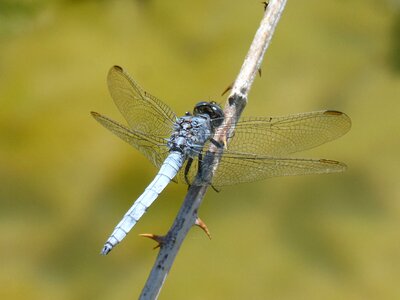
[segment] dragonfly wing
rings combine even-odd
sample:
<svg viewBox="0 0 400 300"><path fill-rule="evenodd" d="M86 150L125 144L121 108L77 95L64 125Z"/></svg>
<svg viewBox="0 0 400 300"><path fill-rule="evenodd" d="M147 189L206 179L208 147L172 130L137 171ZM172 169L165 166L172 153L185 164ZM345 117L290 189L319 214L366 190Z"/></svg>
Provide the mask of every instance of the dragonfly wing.
<svg viewBox="0 0 400 300"><path fill-rule="evenodd" d="M281 158L235 153L224 153L211 184L217 187L261 180L271 177L327 173L340 172L346 170L346 165L337 161L322 159Z"/></svg>
<svg viewBox="0 0 400 300"><path fill-rule="evenodd" d="M102 125L123 140L131 145L138 150L145 156L158 168L160 167L165 159L169 155L168 150L165 144L165 140L157 136L153 136L132 130L121 124L117 122L112 120L107 117L95 112L91 112L92 116Z"/></svg>
<svg viewBox="0 0 400 300"><path fill-rule="evenodd" d="M345 134L351 128L351 119L345 114L337 111L325 110L281 117L264 117L243 119L236 125L234 133L228 145L228 150L241 153L250 153L265 156L280 156L309 149L333 140Z"/></svg>
<svg viewBox="0 0 400 300"><path fill-rule="evenodd" d="M280 176L340 172L346 169L345 164L330 160L286 158L280 158L284 155L309 149L335 139L346 133L351 128L351 120L346 114L336 111L326 110L280 117L263 117L242 119L236 126L234 133L223 156L212 183L214 187L261 180L269 177ZM190 168L182 168L178 177L180 182L193 182L198 170L198 162L196 158ZM209 149L207 145L203 149ZM203 150L203 158L205 154Z"/></svg>
<svg viewBox="0 0 400 300"><path fill-rule="evenodd" d="M107 80L110 94L119 110L126 120L130 128L136 132L141 132L150 135L163 137L167 137L171 134L172 125L176 118L176 116L170 108L164 103L141 88L130 76L125 70L118 66L114 66L109 71Z"/></svg>

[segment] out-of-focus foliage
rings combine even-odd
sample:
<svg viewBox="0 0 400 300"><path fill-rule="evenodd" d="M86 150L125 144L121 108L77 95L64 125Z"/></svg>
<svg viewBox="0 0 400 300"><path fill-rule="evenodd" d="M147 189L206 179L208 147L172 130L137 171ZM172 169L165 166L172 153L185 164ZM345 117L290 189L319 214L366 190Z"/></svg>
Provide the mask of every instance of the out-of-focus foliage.
<svg viewBox="0 0 400 300"><path fill-rule="evenodd" d="M393 19L392 40L391 59L391 63L393 67L393 68L396 72L400 73L400 12L397 12Z"/></svg>
<svg viewBox="0 0 400 300"><path fill-rule="evenodd" d="M108 93L105 80L108 69L115 64L123 65L144 88L165 101L180 115L201 99L225 100L220 94L235 78L264 10L259 1L137 1L129 0L79 1L71 0L7 1L0 2L0 291L0 299L133 299L139 294L156 255L151 242L137 237L137 233L150 232L161 234L167 232L187 189L172 183L126 239L106 258L98 254L105 240L131 203L152 179L156 171L141 155L98 125L88 114L92 109L122 121ZM344 110L353 120L353 129L343 138L298 156L327 158L345 161L350 169L344 174L271 179L267 181L233 187L217 193L209 190L200 212L213 234L211 242L196 228L189 234L161 294L162 299L399 299L400 257L400 211L399 160L400 146L399 9L398 1L326 1L289 1L263 65L263 74L253 85L245 115L280 115L322 109Z"/></svg>

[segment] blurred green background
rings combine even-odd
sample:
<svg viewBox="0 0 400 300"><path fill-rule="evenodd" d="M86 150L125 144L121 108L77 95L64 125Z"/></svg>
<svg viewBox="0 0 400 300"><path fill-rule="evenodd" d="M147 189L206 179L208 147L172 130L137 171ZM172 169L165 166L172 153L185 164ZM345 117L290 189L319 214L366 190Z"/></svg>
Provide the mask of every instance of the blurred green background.
<svg viewBox="0 0 400 300"><path fill-rule="evenodd" d="M0 0L0 299L135 299L139 295L157 254L152 241L137 237L140 232L165 233L176 215L186 191L184 186L171 184L122 244L106 257L98 255L102 245L126 210L152 179L157 171L139 153L96 123L88 113L93 110L122 121L108 93L105 80L108 69L115 63L125 67L143 87L170 105L178 114L182 114L203 98L224 102L220 94L235 78L263 13L261 1L194 1L118 0L100 1ZM218 193L209 190L199 214L210 228L213 238L211 242L197 227L191 231L180 252L161 293L160 299L400 299L400 187L399 183L400 117L400 4L398 0L289 1L263 64L263 75L254 82L245 116L280 115L324 109L342 110L352 117L353 129L342 138L299 156L328 158L347 162L349 170L342 174L281 178L227 188Z"/></svg>

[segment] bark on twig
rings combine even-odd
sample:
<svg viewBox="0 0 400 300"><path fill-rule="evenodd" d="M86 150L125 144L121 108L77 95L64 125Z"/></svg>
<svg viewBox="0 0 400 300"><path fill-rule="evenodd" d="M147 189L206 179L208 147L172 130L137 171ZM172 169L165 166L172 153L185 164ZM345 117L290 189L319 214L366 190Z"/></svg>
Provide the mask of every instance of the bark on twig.
<svg viewBox="0 0 400 300"><path fill-rule="evenodd" d="M260 68L264 54L270 42L276 26L279 20L287 0L271 0L267 5L265 13L248 52L241 69L233 85L224 110L225 116L225 120L223 125L217 129L215 139L225 143L227 136L232 136L232 132L226 132L228 127L230 131L232 131L240 116L247 102L247 97L251 86L257 73ZM181 208L172 226L163 240L155 263L139 299L156 299L169 272L182 243L190 229L195 224L199 207L208 188L208 185L192 185L188 191ZM204 159L204 163L215 165L215 169L202 175L199 179L208 182L214 173L221 154L221 150L212 144Z"/></svg>

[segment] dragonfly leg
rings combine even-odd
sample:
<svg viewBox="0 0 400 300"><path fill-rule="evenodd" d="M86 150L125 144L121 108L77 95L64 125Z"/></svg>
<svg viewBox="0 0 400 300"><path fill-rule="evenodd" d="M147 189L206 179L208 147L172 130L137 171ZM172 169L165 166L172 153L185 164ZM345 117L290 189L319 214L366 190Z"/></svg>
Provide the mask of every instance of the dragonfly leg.
<svg viewBox="0 0 400 300"><path fill-rule="evenodd" d="M211 184L212 189L216 192L218 193L221 191L215 187L215 186Z"/></svg>
<svg viewBox="0 0 400 300"><path fill-rule="evenodd" d="M203 156L202 153L199 153L198 158L198 173L201 173L202 169L202 160Z"/></svg>
<svg viewBox="0 0 400 300"><path fill-rule="evenodd" d="M184 175L185 179L186 182L190 189L190 185L191 185L188 178L188 174L191 166L193 162L193 158L189 157L185 167Z"/></svg>
<svg viewBox="0 0 400 300"><path fill-rule="evenodd" d="M224 144L225 143L221 143L212 138L210 141L212 144L218 148L223 148Z"/></svg>
<svg viewBox="0 0 400 300"><path fill-rule="evenodd" d="M202 170L202 153L200 153L198 157L198 172L200 173ZM214 191L219 192L219 190L210 183L210 185L213 189ZM218 147L222 147L218 142L214 140L214 142L218 144L217 148ZM210 140L213 141L213 140L214 139Z"/></svg>

